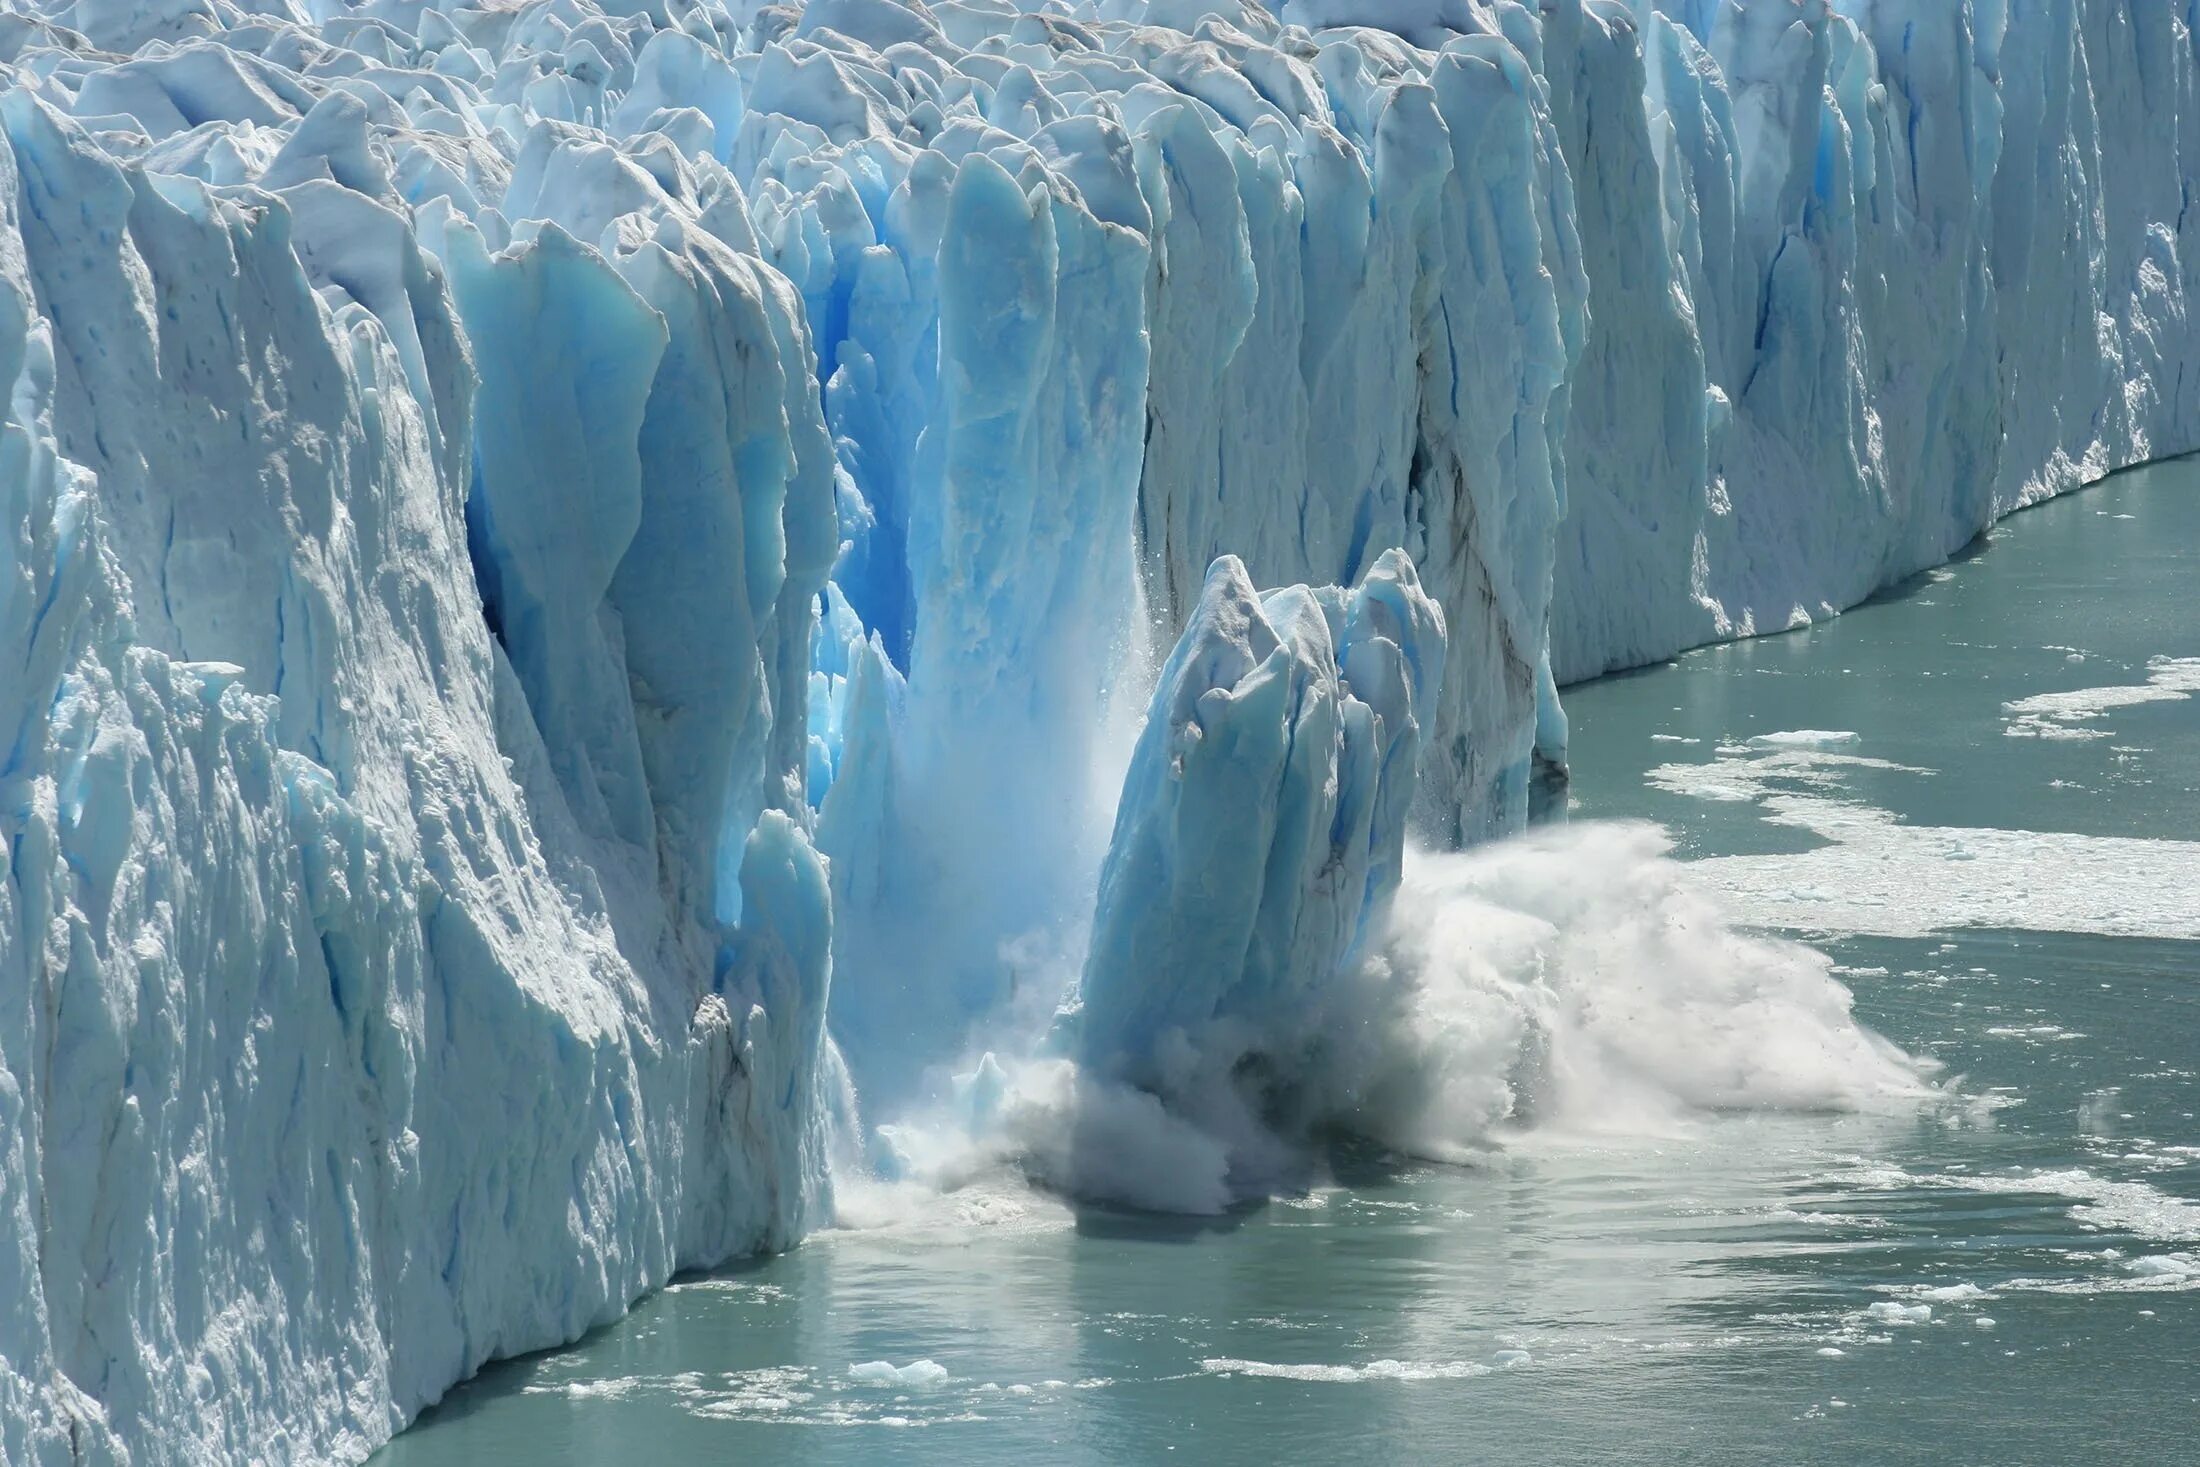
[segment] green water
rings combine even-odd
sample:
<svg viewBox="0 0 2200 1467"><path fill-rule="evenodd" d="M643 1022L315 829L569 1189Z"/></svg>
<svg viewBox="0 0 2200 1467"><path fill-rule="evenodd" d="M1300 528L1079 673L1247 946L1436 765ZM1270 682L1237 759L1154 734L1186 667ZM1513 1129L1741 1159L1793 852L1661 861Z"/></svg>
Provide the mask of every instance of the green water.
<svg viewBox="0 0 2200 1467"><path fill-rule="evenodd" d="M1912 1116L1721 1116L1668 1140L1519 1148L1471 1171L1337 1157L1333 1186L1206 1223L1068 1208L1009 1186L970 1189L878 1227L822 1235L787 1256L675 1286L573 1349L490 1368L383 1453L385 1467L636 1462L1444 1462L2155 1463L2200 1461L2200 1000L2200 704L2175 658L2200 658L2200 463L2135 472L2007 522L1978 555L1826 625L1572 690L1576 816L1655 819L1747 918L1808 934L1838 961L1868 1022L1941 1067L1955 1099ZM858 1362L924 1360L945 1380L874 1385L849 1374ZM1798 729L1854 736L1751 742Z"/></svg>

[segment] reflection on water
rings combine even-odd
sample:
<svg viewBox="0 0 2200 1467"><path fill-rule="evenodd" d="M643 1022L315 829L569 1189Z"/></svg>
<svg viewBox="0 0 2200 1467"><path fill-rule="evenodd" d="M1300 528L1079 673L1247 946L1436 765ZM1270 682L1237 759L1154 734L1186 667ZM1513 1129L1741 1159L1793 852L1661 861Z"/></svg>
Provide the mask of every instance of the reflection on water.
<svg viewBox="0 0 2200 1467"><path fill-rule="evenodd" d="M947 1196L857 1196L850 1212L882 1225L828 1234L779 1259L680 1283L574 1349L492 1368L385 1452L387 1465L610 1462L1144 1462L1176 1453L1204 1461L2070 1462L2191 1460L2200 1352L2200 917L2200 707L2173 660L2200 656L2191 592L2200 540L2200 468L2184 463L2130 475L2009 522L1982 555L1835 622L1572 691L1577 814L1657 819L1708 863L1700 875L1755 919L1813 933L1838 962L1869 1022L1955 1077L1949 1102L1911 1116L1711 1116L1643 1141L1518 1145L1467 1169L1406 1165L1366 1151L1339 1151L1322 1190L1203 1221L1067 1208L1002 1178Z"/></svg>

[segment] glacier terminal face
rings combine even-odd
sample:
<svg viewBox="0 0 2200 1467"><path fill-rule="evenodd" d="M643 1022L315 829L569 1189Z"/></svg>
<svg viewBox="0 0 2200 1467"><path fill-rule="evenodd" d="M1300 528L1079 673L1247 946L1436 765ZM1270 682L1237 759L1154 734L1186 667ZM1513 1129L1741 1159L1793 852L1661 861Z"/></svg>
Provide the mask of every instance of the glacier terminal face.
<svg viewBox="0 0 2200 1467"><path fill-rule="evenodd" d="M1004 1033L1046 1034L1044 1091L1105 1086L1112 1124L1210 1162L1231 1073L1288 1049L1386 972L1412 970L1430 1054L1491 989L1442 923L1388 924L1407 837L1457 847L1522 828L1538 778L1566 760L1558 685L1715 639L1805 624L1947 556L1999 515L2137 460L2200 447L2200 366L2183 261L2199 258L2200 28L2184 0L809 0L368 0L25 0L0 28L0 1463L358 1459L487 1359L571 1340L681 1269L791 1242L831 1217L833 1165L882 1120ZM1501 1120L1511 1092L1450 1050L1403 1080L1374 1065L1335 1083L1350 1101L1436 1089ZM1461 922L1525 951L1575 940L1571 905ZM1734 985L1769 962L1835 1033L1846 1013L1808 961L1735 948ZM1484 899L1513 878L1450 865L1414 889ZM997 1062L956 1090L967 1109L1022 1103ZM1431 1134L1425 1104L1397 1100L1390 1140ZM1784 1075L1766 1085L1820 1102L1846 1081ZM1863 1045L1870 1089L1900 1088L1899 1066Z"/></svg>

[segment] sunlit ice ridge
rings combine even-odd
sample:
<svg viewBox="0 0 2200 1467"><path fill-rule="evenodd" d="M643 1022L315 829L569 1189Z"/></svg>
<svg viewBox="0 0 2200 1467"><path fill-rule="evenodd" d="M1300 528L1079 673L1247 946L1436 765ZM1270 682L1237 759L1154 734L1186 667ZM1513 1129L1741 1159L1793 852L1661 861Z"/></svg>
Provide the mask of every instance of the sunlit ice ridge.
<svg viewBox="0 0 2200 1467"><path fill-rule="evenodd" d="M358 1459L485 1360L572 1339L669 1277L830 1224L836 1185L939 1185L994 1157L1068 1192L1198 1211L1294 1178L1294 1137L1338 1125L1438 1158L1532 1127L1713 1105L1861 1106L1917 1092L1918 1069L1854 1023L1823 958L1726 928L1643 828L1594 829L1445 854L1524 829L1567 761L1559 685L1715 639L1807 624L1949 555L1997 516L2131 462L2200 447L2200 342L2188 318L2200 112L2194 16L2183 0L1286 0L407 3L35 0L0 13L0 740L0 1462ZM1613 972L1655 974L1621 1005L1585 1002Z"/></svg>

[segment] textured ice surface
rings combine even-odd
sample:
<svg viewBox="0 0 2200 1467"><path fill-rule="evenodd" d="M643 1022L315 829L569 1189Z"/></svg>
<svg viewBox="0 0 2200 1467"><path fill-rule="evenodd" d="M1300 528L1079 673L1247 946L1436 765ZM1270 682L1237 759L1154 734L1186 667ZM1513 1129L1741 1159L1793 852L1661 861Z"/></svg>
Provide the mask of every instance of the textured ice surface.
<svg viewBox="0 0 2200 1467"><path fill-rule="evenodd" d="M899 1368L888 1361L871 1361L851 1365L848 1369L848 1377L860 1384L878 1386L928 1387L944 1383L949 1377L945 1368L928 1359L921 1359Z"/></svg>
<svg viewBox="0 0 2200 1467"><path fill-rule="evenodd" d="M1882 1324L1923 1324L1931 1322L1933 1311L1930 1303L1907 1304L1891 1301L1879 1301L1868 1306L1866 1313L1872 1321Z"/></svg>
<svg viewBox="0 0 2200 1467"><path fill-rule="evenodd" d="M1088 1067L1174 1098L1220 1083L1247 1056L1297 1047L1304 1037L1280 1031L1322 1016L1332 980L1379 940L1400 881L1421 722L1438 698L1445 643L1444 621L1402 554L1390 551L1349 594L1290 588L1258 597L1234 557L1216 561L1190 623L1164 669L1127 777L1100 892L1076 1019L1080 1052Z"/></svg>
<svg viewBox="0 0 2200 1467"><path fill-rule="evenodd" d="M1995 515L2139 457L2200 446L2185 279L2200 108L2190 9L2166 0L1548 0L1073 0L1036 12L999 0L409 2L30 0L0 18L0 1198L0 1461L355 1458L485 1358L569 1339L681 1267L788 1240L827 1212L827 1148L855 1118L839 1038L870 1101L915 1092L1002 1021L1073 1004L1076 1054L949 1098L1003 1106L1050 1146L1054 1089L1106 1080L1105 1139L1146 1131L1153 1090L1187 1092L1264 993L1288 1030L1345 1001L1378 946L1540 1032L1484 949L1378 923L1408 816L1438 846L1517 829L1566 736L1555 683L1715 637L1808 621L1944 555ZM1413 1077L1506 1114L1515 1044L1464 1049L1398 1013ZM1515 905L1474 931L1540 961L1588 916ZM1244 751L1183 785L1181 695ZM1837 989L1791 954L1778 982L1849 1044ZM1816 1096L1883 1072L1860 1050L1857 1073L1771 1072L1769 1091ZM1141 745L1144 668L1178 646ZM1179 965L1228 930L1227 962ZM2082 730L2063 706L2011 717Z"/></svg>

